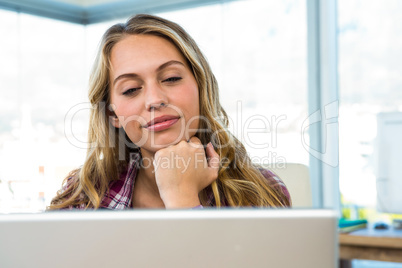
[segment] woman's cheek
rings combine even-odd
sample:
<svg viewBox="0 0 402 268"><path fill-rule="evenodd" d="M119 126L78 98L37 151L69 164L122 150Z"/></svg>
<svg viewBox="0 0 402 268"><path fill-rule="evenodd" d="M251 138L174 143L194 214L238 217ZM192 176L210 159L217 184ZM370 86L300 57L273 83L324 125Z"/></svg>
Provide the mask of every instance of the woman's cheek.
<svg viewBox="0 0 402 268"><path fill-rule="evenodd" d="M140 122L133 120L134 121L127 122L124 128L125 131L127 135L133 143L140 147L145 143L147 139L146 135L144 135Z"/></svg>

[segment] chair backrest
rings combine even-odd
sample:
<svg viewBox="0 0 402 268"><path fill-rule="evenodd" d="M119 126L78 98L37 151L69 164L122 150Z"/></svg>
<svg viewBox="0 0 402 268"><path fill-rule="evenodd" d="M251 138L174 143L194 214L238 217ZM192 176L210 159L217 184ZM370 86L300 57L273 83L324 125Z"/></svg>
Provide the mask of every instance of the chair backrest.
<svg viewBox="0 0 402 268"><path fill-rule="evenodd" d="M292 200L292 207L302 207L307 208L312 207L312 199L311 186L308 167L302 164L294 163L280 163L276 164L263 165L265 169L266 168L277 174L280 179L284 182L288 189Z"/></svg>

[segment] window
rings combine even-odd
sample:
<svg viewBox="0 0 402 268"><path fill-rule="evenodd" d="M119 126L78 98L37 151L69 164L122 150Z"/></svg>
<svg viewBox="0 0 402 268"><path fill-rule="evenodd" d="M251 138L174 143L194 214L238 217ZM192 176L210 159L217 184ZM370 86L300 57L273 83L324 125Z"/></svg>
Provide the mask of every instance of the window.
<svg viewBox="0 0 402 268"><path fill-rule="evenodd" d="M88 72L85 63L85 28L78 25L7 11L1 11L0 20L5 27L0 27L1 35L8 37L3 39L1 52L0 75L2 83L0 90L1 97L0 158L1 165L0 174L0 211L34 211L44 209L44 205L60 186L62 177L66 175L66 170L72 166L77 166L84 160L85 154L70 145L64 136L64 118L66 113L73 105L85 101Z"/></svg>
<svg viewBox="0 0 402 268"><path fill-rule="evenodd" d="M338 0L339 14L339 71L340 105L339 129L340 133L340 190L345 202L355 204L375 210L376 200L376 186L374 148L377 129L376 117L379 112L402 111L402 67L400 63L402 59L402 19L400 15L402 11L402 2L396 0L376 1L360 1L356 0L350 1Z"/></svg>

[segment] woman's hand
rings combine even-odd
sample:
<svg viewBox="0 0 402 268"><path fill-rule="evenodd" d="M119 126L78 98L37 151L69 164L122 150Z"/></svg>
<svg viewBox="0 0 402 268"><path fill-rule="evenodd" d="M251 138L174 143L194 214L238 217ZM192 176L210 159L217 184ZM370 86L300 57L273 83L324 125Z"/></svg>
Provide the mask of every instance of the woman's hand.
<svg viewBox="0 0 402 268"><path fill-rule="evenodd" d="M160 195L164 203L166 208L173 208L194 207L201 204L198 196L199 192L216 180L218 176L219 164L219 156L215 151L211 143L208 143L206 150L206 156L203 146L198 138L192 137L189 142L182 141L177 144L160 150L155 153L154 162L156 182L159 190Z"/></svg>

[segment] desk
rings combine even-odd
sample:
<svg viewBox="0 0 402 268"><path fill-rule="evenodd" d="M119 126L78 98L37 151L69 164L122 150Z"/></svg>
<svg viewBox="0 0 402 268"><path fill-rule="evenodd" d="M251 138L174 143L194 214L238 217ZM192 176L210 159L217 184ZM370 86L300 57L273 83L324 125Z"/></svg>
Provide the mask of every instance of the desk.
<svg viewBox="0 0 402 268"><path fill-rule="evenodd" d="M387 230L376 230L371 228L356 231L346 234L339 234L339 248L340 268L346 268L351 267L350 261L353 259L358 259L382 261L397 262L402 262L402 230L395 230L391 228Z"/></svg>

